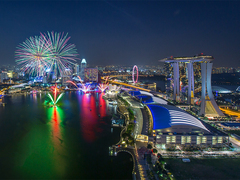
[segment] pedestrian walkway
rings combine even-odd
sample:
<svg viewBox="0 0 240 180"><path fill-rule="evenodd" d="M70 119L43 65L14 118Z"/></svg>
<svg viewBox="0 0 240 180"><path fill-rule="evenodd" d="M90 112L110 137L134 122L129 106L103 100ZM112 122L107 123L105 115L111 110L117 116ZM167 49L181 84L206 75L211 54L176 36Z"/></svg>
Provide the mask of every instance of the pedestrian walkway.
<svg viewBox="0 0 240 180"><path fill-rule="evenodd" d="M142 131L141 134L146 135L148 135L149 125L149 120L148 115L145 109L141 109L143 121Z"/></svg>

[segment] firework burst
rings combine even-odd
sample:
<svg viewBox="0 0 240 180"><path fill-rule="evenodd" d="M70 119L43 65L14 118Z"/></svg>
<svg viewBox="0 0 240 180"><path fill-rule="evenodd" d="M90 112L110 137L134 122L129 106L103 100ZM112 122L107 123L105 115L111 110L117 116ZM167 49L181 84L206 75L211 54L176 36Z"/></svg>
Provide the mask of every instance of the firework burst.
<svg viewBox="0 0 240 180"><path fill-rule="evenodd" d="M49 33L49 32L46 34L41 34L41 35L45 40L47 42L47 46L49 46L51 52L49 57L51 60L51 64L50 69L56 73L58 73L61 75L68 75L72 73L72 65L74 65L76 61L78 55L74 44L67 44L68 40L69 42L70 37L66 37L68 36L68 34L64 35L64 33L56 33L53 32Z"/></svg>
<svg viewBox="0 0 240 180"><path fill-rule="evenodd" d="M54 87L53 85L51 88L51 90L53 94L53 98L49 92L48 95L51 101L52 105L54 105L54 107L63 95L65 93L61 93L57 98L57 94L60 92L59 89L58 90L56 83Z"/></svg>
<svg viewBox="0 0 240 180"><path fill-rule="evenodd" d="M49 70L52 71L57 75L63 76L64 75L68 75L72 73L72 67L77 59L77 52L74 44L67 44L70 38L68 34L60 33L49 32L46 34L42 34L42 32L40 36L31 37L24 42L19 45L15 53L16 55L16 63L20 66L22 71L29 74L33 76L37 75L38 76L43 76L47 69L51 69Z"/></svg>
<svg viewBox="0 0 240 180"><path fill-rule="evenodd" d="M100 88L101 92L104 92L108 87L108 85L106 84L99 84L98 87L99 90Z"/></svg>
<svg viewBox="0 0 240 180"><path fill-rule="evenodd" d="M15 53L16 57L16 60L17 64L21 66L21 70L24 72L34 76L35 75L40 76L44 72L44 68L49 67L50 67L51 64L48 57L49 57L50 52L51 54L50 48L42 37L34 36L36 37L31 37L24 42L19 45Z"/></svg>

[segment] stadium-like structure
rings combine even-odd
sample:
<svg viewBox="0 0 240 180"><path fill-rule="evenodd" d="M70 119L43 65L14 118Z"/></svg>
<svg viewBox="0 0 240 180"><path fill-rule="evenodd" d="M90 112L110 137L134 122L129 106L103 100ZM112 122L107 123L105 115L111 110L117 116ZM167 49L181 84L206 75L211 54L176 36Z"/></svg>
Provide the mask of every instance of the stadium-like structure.
<svg viewBox="0 0 240 180"><path fill-rule="evenodd" d="M150 135L148 131L144 131L145 126L143 126L143 130L141 136L153 136L152 138L156 145L165 147L175 145L185 145L216 146L221 146L224 142L228 142L228 135L212 127L196 117L181 109L173 105L171 105L165 100L154 94L142 91L129 91L129 94L142 103L146 105L145 107L149 113L148 120L145 119L144 121L148 121L149 126L148 129L154 132Z"/></svg>

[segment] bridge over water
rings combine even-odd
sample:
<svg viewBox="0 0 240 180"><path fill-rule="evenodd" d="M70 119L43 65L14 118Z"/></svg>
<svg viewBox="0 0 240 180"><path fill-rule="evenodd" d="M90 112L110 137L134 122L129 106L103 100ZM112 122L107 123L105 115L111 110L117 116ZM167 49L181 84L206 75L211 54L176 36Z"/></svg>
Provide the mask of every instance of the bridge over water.
<svg viewBox="0 0 240 180"><path fill-rule="evenodd" d="M133 161L133 169L132 171L133 179L137 179L137 180L139 179L140 180L141 178L138 167L138 162L136 153L136 149L134 148L127 148L117 147L116 149L116 153L123 152L129 153L132 157Z"/></svg>
<svg viewBox="0 0 240 180"><path fill-rule="evenodd" d="M112 80L106 79L103 77L101 77L102 80L107 81L110 83L114 84L123 85L124 86L133 88L145 91L149 92L152 90L147 89L132 85L125 83L119 82Z"/></svg>

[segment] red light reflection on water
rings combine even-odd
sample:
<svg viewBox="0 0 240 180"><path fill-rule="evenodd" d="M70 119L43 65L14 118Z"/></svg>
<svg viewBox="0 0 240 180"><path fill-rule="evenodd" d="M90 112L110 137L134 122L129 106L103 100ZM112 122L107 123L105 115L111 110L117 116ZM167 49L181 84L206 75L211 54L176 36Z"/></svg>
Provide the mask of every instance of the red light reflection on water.
<svg viewBox="0 0 240 180"><path fill-rule="evenodd" d="M37 94L35 93L32 94L33 102L36 103L37 103Z"/></svg>
<svg viewBox="0 0 240 180"><path fill-rule="evenodd" d="M52 122L53 126L52 124L52 132L54 143L55 143L59 142L59 138L61 138L60 127L59 129L60 120L59 115L57 111L57 107L53 107L53 111L52 118L53 121Z"/></svg>
<svg viewBox="0 0 240 180"><path fill-rule="evenodd" d="M61 109L60 109L57 107L52 107L51 117L52 131L52 141L53 145L52 154L54 166L55 171L59 174L58 175L62 176L64 175L66 170L65 167L66 162L65 158L64 158L61 156L67 152L65 152L64 143L61 126L60 127L61 122L62 114L63 116Z"/></svg>
<svg viewBox="0 0 240 180"><path fill-rule="evenodd" d="M98 117L96 113L96 107L95 98L92 96L88 94L83 94L82 97L82 101L80 106L81 110L81 115L80 113L81 119L81 125L83 137L87 142L92 142L96 139L95 132L95 128L97 123Z"/></svg>
<svg viewBox="0 0 240 180"><path fill-rule="evenodd" d="M81 129L84 140L88 142L92 142L96 140L97 136L97 133L101 131L102 130L98 128L99 123L99 119L104 116L106 116L106 104L104 100L102 98L102 93L99 97L99 102L97 107L96 102L97 104L96 99L94 95L87 94L83 94L81 97L79 96L80 109Z"/></svg>
<svg viewBox="0 0 240 180"><path fill-rule="evenodd" d="M104 99L101 97L105 94L103 93L102 92L99 96L99 112L101 116L106 116L106 103Z"/></svg>

